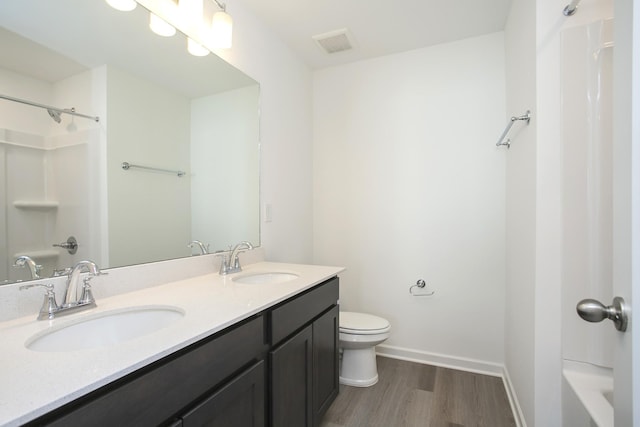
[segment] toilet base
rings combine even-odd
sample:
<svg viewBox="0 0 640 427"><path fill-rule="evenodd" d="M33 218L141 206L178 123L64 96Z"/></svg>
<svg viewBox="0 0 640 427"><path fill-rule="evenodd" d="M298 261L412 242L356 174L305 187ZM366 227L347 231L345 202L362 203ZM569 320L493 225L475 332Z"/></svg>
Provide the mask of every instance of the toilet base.
<svg viewBox="0 0 640 427"><path fill-rule="evenodd" d="M340 370L339 382L344 385L359 387L370 387L378 382L377 364L376 361L375 346L366 348L356 349L343 348L342 357L342 364Z"/></svg>

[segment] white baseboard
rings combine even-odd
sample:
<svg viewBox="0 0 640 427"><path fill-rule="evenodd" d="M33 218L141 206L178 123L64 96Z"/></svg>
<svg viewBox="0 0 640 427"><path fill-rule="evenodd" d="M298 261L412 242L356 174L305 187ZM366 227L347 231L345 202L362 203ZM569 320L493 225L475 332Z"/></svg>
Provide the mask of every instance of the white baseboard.
<svg viewBox="0 0 640 427"><path fill-rule="evenodd" d="M518 401L517 396L509 375L507 368L503 366L503 371L502 378L504 383L507 396L509 400L517 427L527 427L527 425L521 408Z"/></svg>
<svg viewBox="0 0 640 427"><path fill-rule="evenodd" d="M376 353L381 356L415 362L470 372L500 377L502 376L504 367L500 364L465 358L451 356L405 348L386 345L376 345Z"/></svg>
<svg viewBox="0 0 640 427"><path fill-rule="evenodd" d="M502 378L512 411L517 427L526 427L526 423L506 367L502 364L452 356L433 353L381 344L376 347L376 354L380 356L420 363L475 373L499 377Z"/></svg>

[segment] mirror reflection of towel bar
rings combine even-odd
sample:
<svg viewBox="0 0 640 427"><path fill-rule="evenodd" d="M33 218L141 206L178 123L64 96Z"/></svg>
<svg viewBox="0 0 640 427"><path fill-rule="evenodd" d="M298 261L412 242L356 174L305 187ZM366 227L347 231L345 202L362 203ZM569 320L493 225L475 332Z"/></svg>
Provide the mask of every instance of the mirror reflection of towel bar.
<svg viewBox="0 0 640 427"><path fill-rule="evenodd" d="M161 172L173 174L177 175L179 177L183 177L187 173L180 170L174 170L159 168L145 166L133 164L127 162L123 162L121 165L123 170L129 170L130 168L134 168L153 171L157 172Z"/></svg>

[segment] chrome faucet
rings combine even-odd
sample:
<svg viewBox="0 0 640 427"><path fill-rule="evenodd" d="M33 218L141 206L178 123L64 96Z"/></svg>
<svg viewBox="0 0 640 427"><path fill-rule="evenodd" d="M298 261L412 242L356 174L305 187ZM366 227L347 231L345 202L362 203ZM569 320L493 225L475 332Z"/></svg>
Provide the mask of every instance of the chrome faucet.
<svg viewBox="0 0 640 427"><path fill-rule="evenodd" d="M43 266L36 264L34 260L30 257L26 255L22 255L17 258L13 266L17 268L21 268L28 267L31 275L31 279L40 279L39 274Z"/></svg>
<svg viewBox="0 0 640 427"><path fill-rule="evenodd" d="M79 261L73 268L69 269L69 277L67 281L64 301L62 305L57 304L53 284L30 284L22 286L18 289L23 290L38 287L46 287L46 292L44 301L39 313L38 320L50 320L56 317L95 307L96 303L91 291L90 280L95 276L107 274L101 272L95 263L91 261ZM87 271L90 275L84 278L81 297L78 299L77 294L78 282L83 271Z"/></svg>
<svg viewBox="0 0 640 427"><path fill-rule="evenodd" d="M254 249L253 245L247 241L242 241L229 251L216 252L216 254L222 256L222 260L220 269L219 274L224 275L228 274L242 271L239 259L239 253L249 250ZM230 253L229 257L226 256Z"/></svg>
<svg viewBox="0 0 640 427"><path fill-rule="evenodd" d="M207 243L206 247L201 241L197 240L193 240L187 245L189 248L193 248L195 246L199 247L201 254L201 255L205 255L209 253L209 246Z"/></svg>
<svg viewBox="0 0 640 427"><path fill-rule="evenodd" d="M95 306L95 302L91 293L89 281L94 277L102 274L97 265L92 261L84 260L77 263L72 269L68 277L65 296L62 308L68 308L76 306L89 304L93 303ZM80 276L83 271L87 271L91 275L83 279L83 291L79 300L77 294L78 283Z"/></svg>

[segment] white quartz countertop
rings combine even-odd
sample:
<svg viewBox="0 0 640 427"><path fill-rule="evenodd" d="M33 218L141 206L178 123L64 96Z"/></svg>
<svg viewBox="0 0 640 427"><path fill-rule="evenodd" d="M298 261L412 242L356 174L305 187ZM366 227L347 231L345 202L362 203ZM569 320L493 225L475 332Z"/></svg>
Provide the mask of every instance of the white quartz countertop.
<svg viewBox="0 0 640 427"><path fill-rule="evenodd" d="M16 426L21 425L140 368L289 298L340 273L344 268L293 264L261 262L248 265L241 272L224 276L209 274L97 300L96 308L50 320L38 321L36 310L32 315L0 323L0 338L1 342L0 361L1 382L0 391L0 426ZM35 334L75 322L82 318L113 310L141 306L174 306L184 311L184 316L168 326L149 334L106 347L73 351L42 352L26 349L25 342ZM241 284L231 280L236 277L262 272L293 272L300 277L283 283L265 284ZM94 286L109 286L107 276Z"/></svg>

